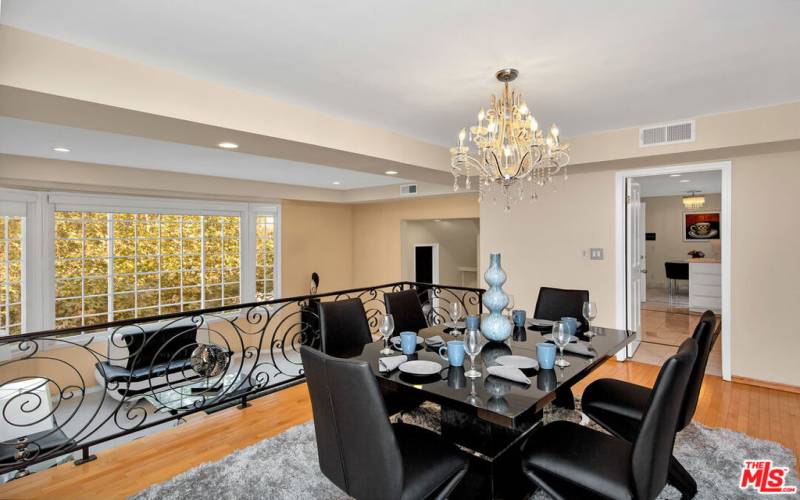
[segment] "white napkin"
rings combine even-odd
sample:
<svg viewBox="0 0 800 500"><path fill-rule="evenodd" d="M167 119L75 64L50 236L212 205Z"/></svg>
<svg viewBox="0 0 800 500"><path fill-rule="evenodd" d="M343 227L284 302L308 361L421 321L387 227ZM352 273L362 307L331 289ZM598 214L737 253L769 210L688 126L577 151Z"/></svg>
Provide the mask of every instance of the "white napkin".
<svg viewBox="0 0 800 500"><path fill-rule="evenodd" d="M579 341L575 343L571 343L565 346L564 350L571 353L585 356L589 356L593 357L597 354L592 347L587 343Z"/></svg>
<svg viewBox="0 0 800 500"><path fill-rule="evenodd" d="M505 366L488 366L486 371L491 375L527 385L531 383L529 378L519 369L515 367Z"/></svg>
<svg viewBox="0 0 800 500"><path fill-rule="evenodd" d="M425 339L425 343L428 345L433 347L438 346L444 345L444 341L442 337L438 335Z"/></svg>
<svg viewBox="0 0 800 500"><path fill-rule="evenodd" d="M396 369L403 363L407 361L407 355L398 355L396 356L391 356L387 357L379 358L379 372L390 372Z"/></svg>

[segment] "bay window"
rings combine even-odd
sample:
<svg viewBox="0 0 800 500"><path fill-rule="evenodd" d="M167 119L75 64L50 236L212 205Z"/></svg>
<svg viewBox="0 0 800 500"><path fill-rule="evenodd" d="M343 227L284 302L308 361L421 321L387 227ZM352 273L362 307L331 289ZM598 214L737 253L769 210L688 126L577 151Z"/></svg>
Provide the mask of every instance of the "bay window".
<svg viewBox="0 0 800 500"><path fill-rule="evenodd" d="M240 203L197 202L126 197L103 197L62 193L41 194L37 199L43 223L36 225L38 235L26 234L25 210L11 211L3 200L6 189L0 191L0 253L0 334L16 334L33 329L23 321L27 313L42 318L38 328L60 328L88 326L119 320L195 310L275 298L278 290L278 237L279 209L276 205L258 206ZM39 300L25 302L25 244L31 238L42 243L41 262L37 262L32 285Z"/></svg>

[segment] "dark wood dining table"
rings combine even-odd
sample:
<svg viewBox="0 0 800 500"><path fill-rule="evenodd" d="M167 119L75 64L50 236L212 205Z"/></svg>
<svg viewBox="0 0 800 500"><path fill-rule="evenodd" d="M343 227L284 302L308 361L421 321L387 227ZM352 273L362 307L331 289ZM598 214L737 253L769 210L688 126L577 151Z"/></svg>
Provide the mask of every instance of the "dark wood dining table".
<svg viewBox="0 0 800 500"><path fill-rule="evenodd" d="M441 405L441 433L443 438L469 452L471 457L469 473L452 498L525 498L533 488L521 472L520 447L542 423L544 406L569 393L570 388L627 345L634 337L627 331L592 326L596 336L589 338L579 335L579 341L588 342L595 354L590 357L564 352L570 366L553 370L525 371L531 382L528 386L487 374L486 366L496 365L499 356L512 354L536 358L536 344L545 341L544 333L526 328L516 328L512 336L504 342L485 342L475 362L483 375L479 378L466 378L464 374L470 363L467 355L463 367L450 367L446 358L440 357L439 350L421 345L409 359L437 361L443 368L438 374L426 377L412 376L396 370L382 374L377 367L383 340L366 345L347 357L368 362L383 389L396 394L407 394L411 400L421 398ZM438 335L445 340L463 340L463 335L450 335L444 324L420 330L419 337L428 338Z"/></svg>

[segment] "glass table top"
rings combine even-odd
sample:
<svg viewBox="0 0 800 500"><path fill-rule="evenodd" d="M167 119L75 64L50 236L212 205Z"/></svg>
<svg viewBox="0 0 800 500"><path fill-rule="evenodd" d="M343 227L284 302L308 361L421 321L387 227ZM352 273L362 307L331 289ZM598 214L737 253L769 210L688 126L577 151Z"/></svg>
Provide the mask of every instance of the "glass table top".
<svg viewBox="0 0 800 500"><path fill-rule="evenodd" d="M525 385L487 374L486 366L496 365L497 356L512 354L536 358L536 344L545 341L541 332L518 328L512 337L501 343L484 341L483 349L476 359L476 367L483 375L479 378L471 379L464 376L464 371L470 367L469 357L465 356L464 367L450 367L447 359L441 357L436 349L420 346L409 359L436 361L443 367L438 374L425 377L413 376L395 370L387 374L378 371L379 352L383 347L383 339L367 345L347 358L367 361L382 385L399 385L424 392L427 399L445 405L449 405L504 427L515 428L517 424L540 410L555 397L556 389L564 386L569 387L582 379L606 360L625 347L633 338L627 331L597 327L591 327L597 335L590 339L582 337L597 354L593 358L564 352L571 366L549 370L524 370L531 381L530 385ZM444 326L435 326L420 331L419 335L426 338L438 335L445 340L463 339L463 335L455 336L444 333ZM395 355L403 354L398 350Z"/></svg>

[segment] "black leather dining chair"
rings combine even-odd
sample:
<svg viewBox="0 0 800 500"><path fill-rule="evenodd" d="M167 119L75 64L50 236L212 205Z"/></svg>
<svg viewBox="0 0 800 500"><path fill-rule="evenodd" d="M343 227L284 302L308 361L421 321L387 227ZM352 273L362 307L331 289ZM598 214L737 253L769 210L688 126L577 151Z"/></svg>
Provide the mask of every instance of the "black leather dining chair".
<svg viewBox="0 0 800 500"><path fill-rule="evenodd" d="M589 300L589 290L576 290L545 287L541 287L539 291L534 313L534 318L557 321L564 317L574 317L583 323L578 331L582 332L587 330L586 320L582 318L583 303Z"/></svg>
<svg viewBox="0 0 800 500"><path fill-rule="evenodd" d="M330 355L339 357L345 354L350 354L373 341L366 314L362 301L357 298L326 302L320 302L318 307L320 326L321 350Z"/></svg>
<svg viewBox="0 0 800 500"><path fill-rule="evenodd" d="M529 479L556 499L597 497L616 499L654 499L665 486L681 407L674 403L683 399L698 349L695 339L687 338L674 356L664 362L642 416L642 424L635 440L631 442L572 422L556 421L537 430L523 449L522 468Z"/></svg>
<svg viewBox="0 0 800 500"><path fill-rule="evenodd" d="M635 441L642 423L646 407L652 392L649 388L628 382L612 379L599 379L588 385L582 396L582 411L608 431L630 442ZM719 325L713 311L705 311L695 328L692 337L698 345L698 353L689 378L688 388L680 404L681 411L676 429L680 433L691 421L695 412L710 352L719 334ZM668 482L678 489L686 499L693 497L697 491L696 482L680 463L672 456L670 464Z"/></svg>
<svg viewBox="0 0 800 500"><path fill-rule="evenodd" d="M347 357L360 352L364 345L374 342L372 336L362 301L356 298L320 303L318 308L320 325L321 350L329 355L336 357ZM397 388L381 388L386 405L390 414L413 410L425 401L416 391L404 390Z"/></svg>
<svg viewBox="0 0 800 500"><path fill-rule="evenodd" d="M397 292L386 293L384 296L385 309L387 314L392 314L395 325L393 335L399 335L400 332L407 331L417 332L429 326L425 316L418 294L415 290L410 289Z"/></svg>
<svg viewBox="0 0 800 500"><path fill-rule="evenodd" d="M446 498L467 473L468 458L454 446L442 440L440 436L423 428L406 424L391 424L379 390L377 381L367 362L339 359L305 346L301 346L301 356L311 400L320 468L324 475L349 495L357 499L403 499Z"/></svg>

